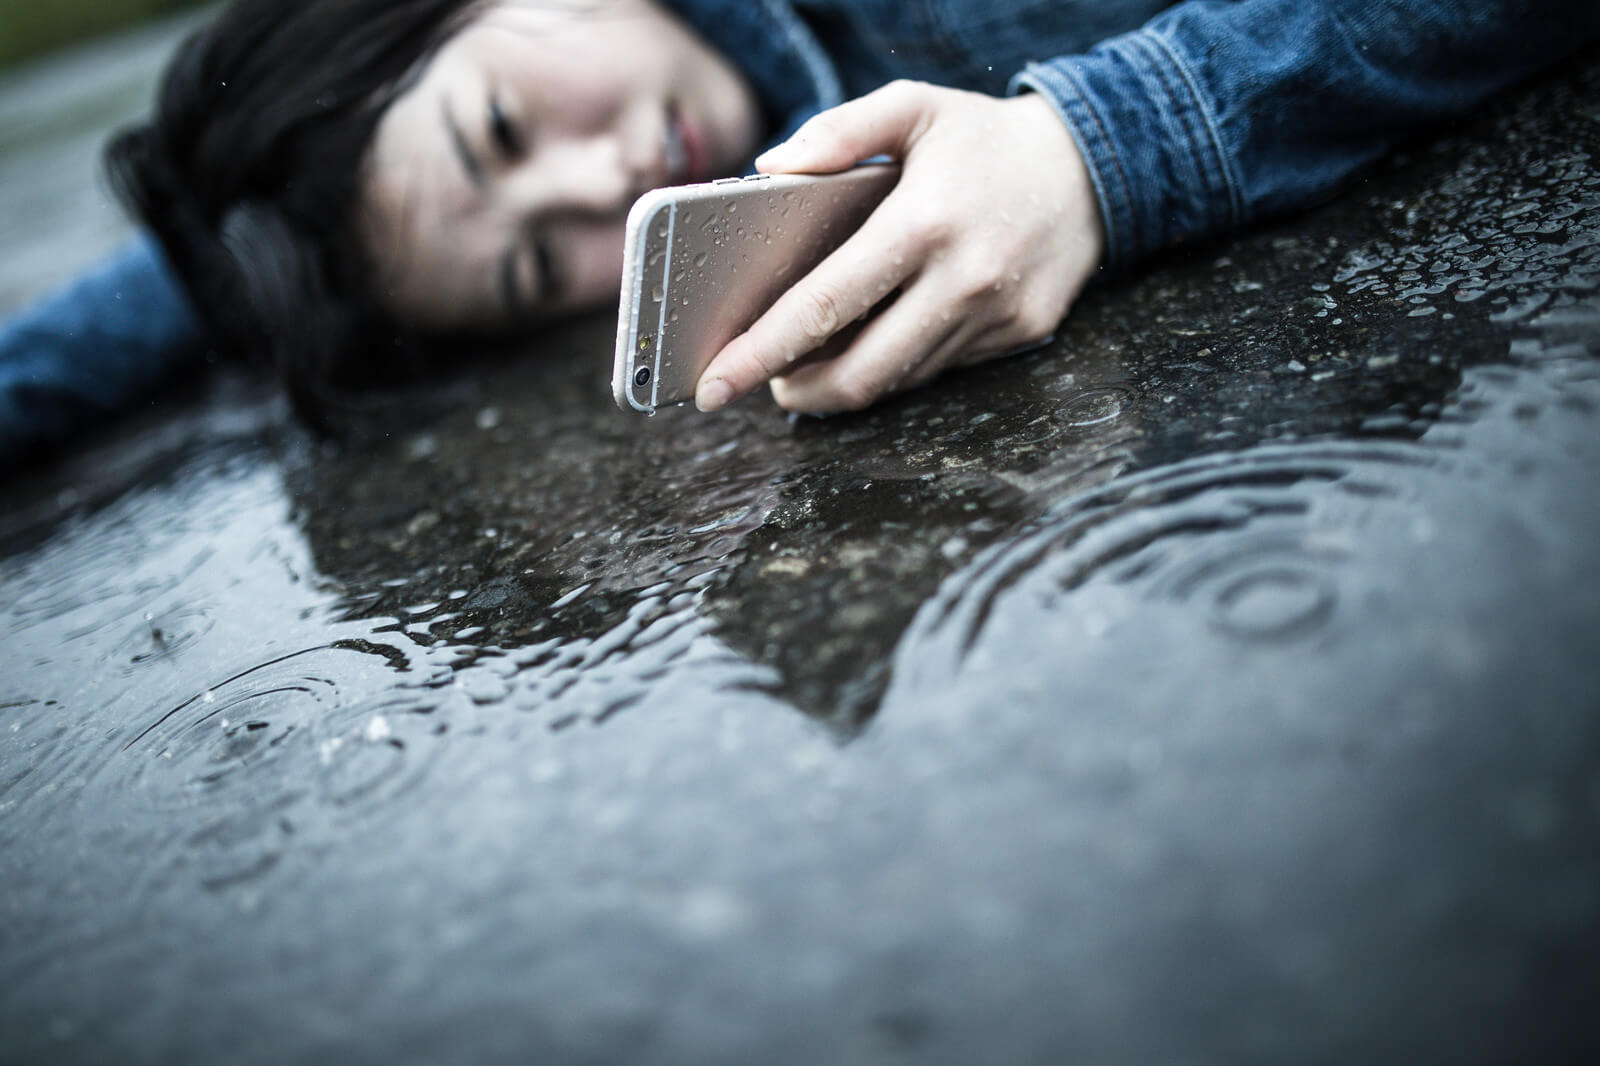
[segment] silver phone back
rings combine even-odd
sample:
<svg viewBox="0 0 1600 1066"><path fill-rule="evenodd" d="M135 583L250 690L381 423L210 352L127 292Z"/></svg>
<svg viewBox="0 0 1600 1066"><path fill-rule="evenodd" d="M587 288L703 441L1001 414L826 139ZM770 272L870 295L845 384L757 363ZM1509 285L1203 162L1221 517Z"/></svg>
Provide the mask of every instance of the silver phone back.
<svg viewBox="0 0 1600 1066"><path fill-rule="evenodd" d="M713 356L766 310L787 287L799 279L855 231L894 185L900 168L891 164L868 164L835 175L762 175L654 190L637 200L628 219L613 388L619 407L643 411L692 399L698 378Z"/></svg>

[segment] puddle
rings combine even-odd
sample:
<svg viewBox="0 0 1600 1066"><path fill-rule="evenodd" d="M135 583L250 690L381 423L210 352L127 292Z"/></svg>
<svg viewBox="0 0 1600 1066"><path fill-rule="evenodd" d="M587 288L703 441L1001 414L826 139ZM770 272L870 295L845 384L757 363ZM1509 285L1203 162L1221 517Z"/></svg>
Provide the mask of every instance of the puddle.
<svg viewBox="0 0 1600 1066"><path fill-rule="evenodd" d="M226 1059L262 1012L312 1021L272 1031L273 1059L365 1046L402 1061L516 1047L515 1058L680 1061L731 1059L1022 1061L1131 1045L1130 1060L1291 1058L1309 1042L1383 1051L1388 1034L1476 1059L1576 1029L1600 890L1592 651L1599 634L1600 128L1554 121L1600 97L1595 71L1576 69L1380 173L1317 214L1176 257L1092 294L1046 350L979 368L859 416L792 421L758 401L719 417L619 415L604 388L613 322L603 316L551 333L525 359L474 368L443 418L341 454L312 443L261 392L227 378L16 484L0 538L0 894L11 929L0 957L0 1021L28 1058L92 1058L107 1046L165 1061ZM1273 1004L1253 1026L1234 1024L1239 1003Z"/></svg>

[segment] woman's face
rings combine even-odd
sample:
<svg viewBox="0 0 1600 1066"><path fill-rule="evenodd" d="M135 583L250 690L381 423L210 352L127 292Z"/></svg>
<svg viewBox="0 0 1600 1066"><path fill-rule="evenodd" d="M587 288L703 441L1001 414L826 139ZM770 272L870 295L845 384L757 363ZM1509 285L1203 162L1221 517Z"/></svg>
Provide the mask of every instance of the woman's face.
<svg viewBox="0 0 1600 1066"><path fill-rule="evenodd" d="M639 194L653 187L697 181L736 172L754 152L761 134L759 105L747 82L724 58L650 0L608 0L575 8L545 0L494 0L439 49L416 82L393 103L378 125L367 162L362 223L392 312L432 328L496 326L535 315L594 307L617 298L626 213Z"/></svg>

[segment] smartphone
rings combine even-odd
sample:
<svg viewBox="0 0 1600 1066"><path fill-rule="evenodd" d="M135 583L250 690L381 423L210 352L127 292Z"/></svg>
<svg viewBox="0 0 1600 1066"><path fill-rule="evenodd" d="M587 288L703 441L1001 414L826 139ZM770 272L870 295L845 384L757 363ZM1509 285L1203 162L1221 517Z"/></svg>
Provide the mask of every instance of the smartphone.
<svg viewBox="0 0 1600 1066"><path fill-rule="evenodd" d="M657 406L691 401L701 372L723 346L750 326L784 292L852 234L898 181L899 165L875 163L828 175L758 175L652 190L631 208L627 225L613 386L614 399L622 409L652 412Z"/></svg>

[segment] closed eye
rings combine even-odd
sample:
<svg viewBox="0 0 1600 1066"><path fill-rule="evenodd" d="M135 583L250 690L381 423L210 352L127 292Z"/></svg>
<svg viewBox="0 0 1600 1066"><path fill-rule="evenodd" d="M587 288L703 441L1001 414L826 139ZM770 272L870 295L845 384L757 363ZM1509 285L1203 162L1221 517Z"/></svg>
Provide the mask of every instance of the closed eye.
<svg viewBox="0 0 1600 1066"><path fill-rule="evenodd" d="M506 318L514 321L535 310L548 309L560 300L565 284L555 267L553 256L547 243L541 239L532 244L533 266L536 274L531 283L531 292L524 292L519 267L520 256L516 245L507 248L500 258L497 273L497 283Z"/></svg>
<svg viewBox="0 0 1600 1066"><path fill-rule="evenodd" d="M504 158L511 159L519 158L524 150L524 143L521 131L505 112L497 98L490 97L488 108L488 123L491 142Z"/></svg>
<svg viewBox="0 0 1600 1066"><path fill-rule="evenodd" d="M533 251L539 276L538 289L541 302L547 305L556 303L562 295L563 282L554 265L554 258L546 241L541 239L535 242Z"/></svg>

